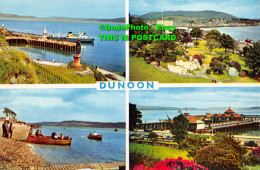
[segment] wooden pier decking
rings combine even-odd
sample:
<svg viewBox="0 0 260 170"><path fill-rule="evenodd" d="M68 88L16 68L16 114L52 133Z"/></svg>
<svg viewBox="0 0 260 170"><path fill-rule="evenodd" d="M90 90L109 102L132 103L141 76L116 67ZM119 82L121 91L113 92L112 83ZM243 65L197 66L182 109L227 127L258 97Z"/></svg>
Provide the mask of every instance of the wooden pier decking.
<svg viewBox="0 0 260 170"><path fill-rule="evenodd" d="M8 43L25 43L37 46L52 48L53 49L57 49L65 51L75 51L76 49L76 42L71 42L65 41L51 40L46 38L48 37L44 37L39 35L30 34L26 33L20 33L8 32L10 33L6 35L6 38L5 38Z"/></svg>
<svg viewBox="0 0 260 170"><path fill-rule="evenodd" d="M126 162L115 162L113 163L92 163L88 164L70 165L55 165L39 167L23 167L20 169L29 170L70 170L83 169L87 169L104 170L114 170L118 169L121 170L125 169Z"/></svg>

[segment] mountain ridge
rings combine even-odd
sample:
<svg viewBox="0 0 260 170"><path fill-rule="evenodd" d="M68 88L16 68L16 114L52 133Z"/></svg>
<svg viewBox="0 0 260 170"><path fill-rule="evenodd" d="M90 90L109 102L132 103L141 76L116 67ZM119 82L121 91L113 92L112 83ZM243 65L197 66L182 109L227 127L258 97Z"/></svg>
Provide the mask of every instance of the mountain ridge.
<svg viewBox="0 0 260 170"><path fill-rule="evenodd" d="M42 18L31 16L22 16L11 14L6 14L0 13L0 18L5 19L16 19L25 20L42 21L51 21L68 22L121 22L119 23L123 22L123 23L125 22L125 18L121 18L107 19L96 19L90 18L92 19L82 18L75 18L61 17L57 17L53 16L53 17Z"/></svg>
<svg viewBox="0 0 260 170"><path fill-rule="evenodd" d="M70 121L52 122L42 122L32 123L39 126L55 126L72 127L85 127L102 128L125 128L126 124L125 122L118 122L114 123L110 122L96 122L84 121L80 121L70 120Z"/></svg>
<svg viewBox="0 0 260 170"><path fill-rule="evenodd" d="M234 16L223 12L221 12L210 10L205 10L203 11L167 11L163 12L163 16L165 17L174 16L194 17L209 19L214 18L221 18L225 19L238 18ZM141 15L139 15L138 18L147 19L158 19L162 17L162 12L151 12Z"/></svg>

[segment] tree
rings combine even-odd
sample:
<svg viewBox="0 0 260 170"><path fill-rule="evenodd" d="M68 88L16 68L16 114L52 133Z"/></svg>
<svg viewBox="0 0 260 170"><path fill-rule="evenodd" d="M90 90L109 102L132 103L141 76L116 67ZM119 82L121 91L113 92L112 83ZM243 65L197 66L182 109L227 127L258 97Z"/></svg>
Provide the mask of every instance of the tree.
<svg viewBox="0 0 260 170"><path fill-rule="evenodd" d="M206 40L211 39L213 39L217 41L218 42L220 40L221 34L218 30L214 29L210 31L209 31L206 36Z"/></svg>
<svg viewBox="0 0 260 170"><path fill-rule="evenodd" d="M207 168L212 169L222 169L224 170L241 169L243 161L243 155L247 154L247 149L241 146L240 145L241 142L232 136L223 133L219 133L214 135L213 140L214 138L214 144L209 146L205 147L196 153L195 159L197 163L207 167Z"/></svg>
<svg viewBox="0 0 260 170"><path fill-rule="evenodd" d="M149 132L148 139L149 137L152 141L152 143L157 140L158 137L156 133L155 132L151 132L150 134Z"/></svg>
<svg viewBox="0 0 260 170"><path fill-rule="evenodd" d="M137 124L140 123L142 123L142 119L141 121L142 115L141 113L138 109L137 111L136 105L130 103L129 106L129 129L131 130L135 130L137 128Z"/></svg>
<svg viewBox="0 0 260 170"><path fill-rule="evenodd" d="M224 64L220 61L217 60L209 64L212 65L212 71L217 74L219 75L223 74L225 69Z"/></svg>
<svg viewBox="0 0 260 170"><path fill-rule="evenodd" d="M220 37L220 44L222 48L225 48L225 55L227 51L227 49L234 49L235 46L233 38L228 35L224 34Z"/></svg>
<svg viewBox="0 0 260 170"><path fill-rule="evenodd" d="M153 42L154 47L152 51L153 51L153 53L155 56L155 58L160 59L164 57L169 50L174 50L176 47L176 43L172 41L168 40L160 40Z"/></svg>
<svg viewBox="0 0 260 170"><path fill-rule="evenodd" d="M183 32L183 36L182 43L185 44L186 44L185 47L186 48L187 48L187 44L187 43L192 42L194 41L192 40L190 34L186 32L184 34Z"/></svg>
<svg viewBox="0 0 260 170"><path fill-rule="evenodd" d="M205 43L206 49L207 47L210 51L210 52L214 49L218 47L219 45L218 41L213 38L210 38L206 40L206 45Z"/></svg>
<svg viewBox="0 0 260 170"><path fill-rule="evenodd" d="M196 37L196 39L202 37L202 33L200 29L201 28L195 27L193 27L190 33L190 34L192 37Z"/></svg>
<svg viewBox="0 0 260 170"><path fill-rule="evenodd" d="M237 154L228 148L222 146L218 144L214 144L203 148L200 150L196 152L196 155L194 159L195 159L196 163L206 167L210 170L215 170L219 169L224 170L234 170L241 169L240 161L236 158L238 158L238 154Z"/></svg>
<svg viewBox="0 0 260 170"><path fill-rule="evenodd" d="M245 60L246 65L251 69L253 70L253 74L256 74L254 75L259 76L260 74L260 41L257 42L252 45L254 46L245 47L243 48L243 52Z"/></svg>
<svg viewBox="0 0 260 170"><path fill-rule="evenodd" d="M173 130L172 128L171 132L174 136L175 141L180 145L178 146L180 146L182 142L185 138L187 134L187 132L189 125L189 120L182 114L178 115L180 116L174 117L173 122Z"/></svg>
<svg viewBox="0 0 260 170"><path fill-rule="evenodd" d="M195 40L197 41L194 41L194 45L197 47L199 45L199 41Z"/></svg>

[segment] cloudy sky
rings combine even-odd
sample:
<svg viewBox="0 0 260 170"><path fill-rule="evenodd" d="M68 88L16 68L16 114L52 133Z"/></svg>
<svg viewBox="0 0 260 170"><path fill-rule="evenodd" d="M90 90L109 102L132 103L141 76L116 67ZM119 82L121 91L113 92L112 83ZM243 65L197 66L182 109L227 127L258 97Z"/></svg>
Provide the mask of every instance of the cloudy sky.
<svg viewBox="0 0 260 170"><path fill-rule="evenodd" d="M17 113L17 118L20 120L33 123L37 122L50 121L78 120L85 121L112 122L125 122L125 91L99 91L95 89L76 89L52 89L46 88L44 89L0 89L0 117L5 116L1 113L5 107L9 108Z"/></svg>
<svg viewBox="0 0 260 170"><path fill-rule="evenodd" d="M184 88L180 87L173 88L161 88L157 91L158 90L152 91L130 91L130 103L132 103L141 106L152 106L175 107L184 108L186 107L191 108L191 107L204 109L212 107L224 107L228 108L229 106L237 108L246 107L253 107L257 106L260 107L260 87L220 87L222 88L216 87L188 87Z"/></svg>
<svg viewBox="0 0 260 170"><path fill-rule="evenodd" d="M260 18L260 11L259 13L260 5L260 0L129 0L130 5L129 3L130 8L129 11L131 15L141 15L150 12L161 12L163 7L164 12L165 11L194 11L211 10L228 13L237 17L246 18Z"/></svg>
<svg viewBox="0 0 260 170"><path fill-rule="evenodd" d="M81 18L97 18L101 19L104 18L108 19L124 17L125 15L125 0L0 0L0 13L10 14L14 14L22 16L48 17L60 17Z"/></svg>

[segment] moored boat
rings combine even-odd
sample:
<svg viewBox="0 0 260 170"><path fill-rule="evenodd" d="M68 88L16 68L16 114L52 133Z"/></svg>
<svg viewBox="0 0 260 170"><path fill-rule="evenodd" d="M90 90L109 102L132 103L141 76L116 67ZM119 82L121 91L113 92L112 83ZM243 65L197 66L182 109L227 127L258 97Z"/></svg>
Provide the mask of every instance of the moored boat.
<svg viewBox="0 0 260 170"><path fill-rule="evenodd" d="M117 127L114 131L114 132L118 132L118 131Z"/></svg>
<svg viewBox="0 0 260 170"><path fill-rule="evenodd" d="M47 38L49 39L63 41L71 41L75 42L79 40L81 41L79 42L86 43L93 43L95 39L94 37L90 37L83 32L84 33L80 33L77 35L73 35L72 32L69 32L66 37L61 37L60 34L56 37L53 35L48 36Z"/></svg>
<svg viewBox="0 0 260 170"><path fill-rule="evenodd" d="M28 137L28 142L33 143L41 144L54 145L70 145L72 140L72 138L64 139L62 139L59 137L56 139L51 138L51 136L39 136L41 137L31 134L29 134Z"/></svg>
<svg viewBox="0 0 260 170"><path fill-rule="evenodd" d="M102 135L88 135L88 139L102 140Z"/></svg>

